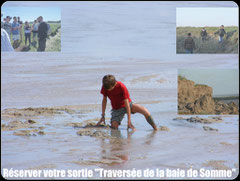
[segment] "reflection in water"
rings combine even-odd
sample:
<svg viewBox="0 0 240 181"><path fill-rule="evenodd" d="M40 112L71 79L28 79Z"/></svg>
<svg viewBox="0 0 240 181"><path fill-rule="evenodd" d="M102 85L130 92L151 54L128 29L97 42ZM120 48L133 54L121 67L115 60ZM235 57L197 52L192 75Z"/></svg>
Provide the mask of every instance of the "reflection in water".
<svg viewBox="0 0 240 181"><path fill-rule="evenodd" d="M147 145L150 145L153 141L157 132L158 131L154 131L154 130L149 134L148 134L144 143Z"/></svg>
<svg viewBox="0 0 240 181"><path fill-rule="evenodd" d="M123 163L129 160L128 151L129 146L130 142L129 135L127 140L122 137L121 132L120 130L115 129L111 129L110 131L111 139L101 139L102 157L102 159L106 159L110 161L110 165L114 165Z"/></svg>
<svg viewBox="0 0 240 181"><path fill-rule="evenodd" d="M120 130L112 129L111 128L110 134L112 138L110 139L101 139L101 147L102 149L101 154L101 159L108 160L108 161L104 163L110 163L107 165L111 165L123 164L130 160L130 153L133 153L140 149L141 149L142 141L137 139L133 142L132 136L134 132L135 131L128 131L127 134L127 139L123 138ZM151 144L155 137L157 131L152 131L145 139L147 140L143 140L144 144L149 146ZM148 151L147 151L148 154L150 152ZM144 152L144 154L146 154L146 152ZM141 155L144 156L146 156L145 155Z"/></svg>

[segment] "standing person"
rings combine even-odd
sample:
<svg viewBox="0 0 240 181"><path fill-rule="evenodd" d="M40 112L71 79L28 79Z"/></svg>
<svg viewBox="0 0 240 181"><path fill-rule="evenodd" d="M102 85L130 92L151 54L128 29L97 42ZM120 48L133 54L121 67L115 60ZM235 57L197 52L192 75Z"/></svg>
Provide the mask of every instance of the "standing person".
<svg viewBox="0 0 240 181"><path fill-rule="evenodd" d="M11 17L10 16L6 16L5 21L3 24L3 28L8 34L10 38L11 32L11 26L12 26L10 22L11 21Z"/></svg>
<svg viewBox="0 0 240 181"><path fill-rule="evenodd" d="M18 22L17 23L17 18L15 17L13 18L14 22L13 20L11 31L12 33L13 47L15 49L19 46L20 34L20 26Z"/></svg>
<svg viewBox="0 0 240 181"><path fill-rule="evenodd" d="M223 38L226 33L224 29L224 25L221 25L218 31L214 33L219 35L219 42L220 44L223 40Z"/></svg>
<svg viewBox="0 0 240 181"><path fill-rule="evenodd" d="M36 38L38 31L38 25L39 25L37 21L38 20L34 20L34 22L32 26L33 38L33 44L35 47L36 43Z"/></svg>
<svg viewBox="0 0 240 181"><path fill-rule="evenodd" d="M192 54L194 49L196 49L194 40L193 39L191 36L191 33L186 34L188 35L188 36L185 41L184 43L184 47L186 51L186 53L191 53Z"/></svg>
<svg viewBox="0 0 240 181"><path fill-rule="evenodd" d="M10 38L7 32L2 28L1 29L1 52L14 52L14 50L11 44Z"/></svg>
<svg viewBox="0 0 240 181"><path fill-rule="evenodd" d="M45 51L46 46L46 42L47 36L48 27L47 23L46 23L43 21L43 17L41 16L39 17L38 18L39 25L38 28L38 51Z"/></svg>
<svg viewBox="0 0 240 181"><path fill-rule="evenodd" d="M18 22L20 27L19 31L20 37L20 41L21 43L23 38L22 37L22 27L23 23L20 19L20 17L18 17Z"/></svg>
<svg viewBox="0 0 240 181"><path fill-rule="evenodd" d="M202 40L203 42L207 40L207 32L205 28L203 27L200 33L200 34L202 38Z"/></svg>
<svg viewBox="0 0 240 181"><path fill-rule="evenodd" d="M27 40L29 40L29 48L31 44L31 28L27 20L25 23L24 29L25 39L25 47L27 44Z"/></svg>

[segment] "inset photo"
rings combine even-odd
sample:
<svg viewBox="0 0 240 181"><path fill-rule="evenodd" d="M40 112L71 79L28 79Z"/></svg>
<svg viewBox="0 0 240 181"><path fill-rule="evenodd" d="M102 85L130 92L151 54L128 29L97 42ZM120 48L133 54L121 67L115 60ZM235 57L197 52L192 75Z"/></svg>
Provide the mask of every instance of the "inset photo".
<svg viewBox="0 0 240 181"><path fill-rule="evenodd" d="M213 115L239 115L239 70L237 69L178 69L178 114L190 114Z"/></svg>
<svg viewBox="0 0 240 181"><path fill-rule="evenodd" d="M1 9L1 52L12 52L16 51L33 52L61 52L61 8L55 7L18 7L2 6Z"/></svg>
<svg viewBox="0 0 240 181"><path fill-rule="evenodd" d="M192 53L201 54L199 53L207 54L227 54L225 53L234 54L238 54L238 40L239 36L238 23L238 8L232 7L224 7L211 8L213 7L195 8L188 7L186 8L176 8L176 54L194 54Z"/></svg>

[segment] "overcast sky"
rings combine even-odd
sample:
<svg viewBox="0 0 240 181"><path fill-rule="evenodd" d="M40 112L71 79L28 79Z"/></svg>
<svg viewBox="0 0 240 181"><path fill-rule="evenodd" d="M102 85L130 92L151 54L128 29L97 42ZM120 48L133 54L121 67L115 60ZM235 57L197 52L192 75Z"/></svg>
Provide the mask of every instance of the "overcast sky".
<svg viewBox="0 0 240 181"><path fill-rule="evenodd" d="M237 69L179 69L178 72L179 75L182 75L187 78L187 79L192 80L197 84L205 84L213 88L213 96L228 95L234 95L239 94L239 70Z"/></svg>
<svg viewBox="0 0 240 181"><path fill-rule="evenodd" d="M188 7L186 8L176 8L176 23L177 27L182 26L191 26L195 27L212 26L218 26L222 25L227 26L238 26L238 8L233 7L223 8L217 7L219 8L212 8L208 7L200 8L192 8Z"/></svg>

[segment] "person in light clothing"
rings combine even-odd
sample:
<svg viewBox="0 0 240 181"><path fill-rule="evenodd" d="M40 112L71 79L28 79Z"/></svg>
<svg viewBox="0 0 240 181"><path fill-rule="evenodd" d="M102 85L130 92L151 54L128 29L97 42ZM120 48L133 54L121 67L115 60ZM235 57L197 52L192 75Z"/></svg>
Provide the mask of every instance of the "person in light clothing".
<svg viewBox="0 0 240 181"><path fill-rule="evenodd" d="M19 32L20 26L18 22L17 23L17 18L15 17L12 19L14 20L12 24L12 40L14 41L13 43L13 47L14 49L18 47L19 46L20 34L20 30Z"/></svg>
<svg viewBox="0 0 240 181"><path fill-rule="evenodd" d="M12 47L9 35L8 34L2 27L1 29L1 52L15 52L15 51L17 52L22 51L25 47L26 46L21 46L15 49Z"/></svg>
<svg viewBox="0 0 240 181"><path fill-rule="evenodd" d="M1 29L1 52L14 52L14 50L11 44L11 42L8 34L2 27Z"/></svg>

